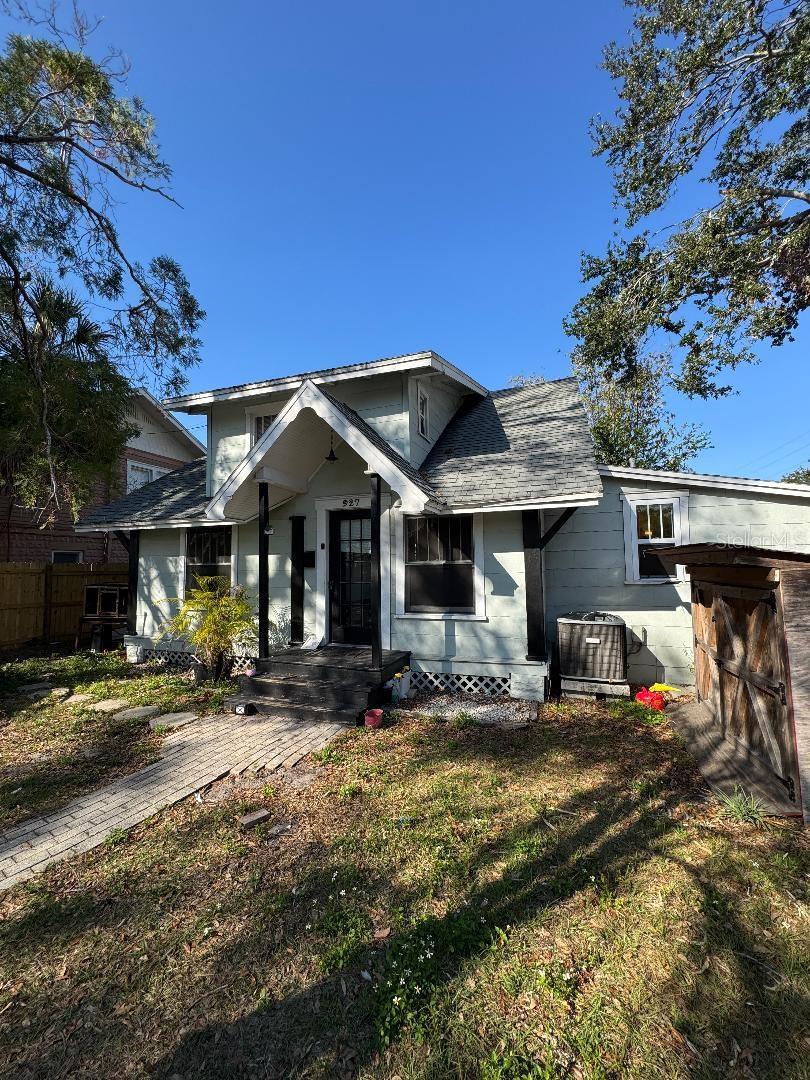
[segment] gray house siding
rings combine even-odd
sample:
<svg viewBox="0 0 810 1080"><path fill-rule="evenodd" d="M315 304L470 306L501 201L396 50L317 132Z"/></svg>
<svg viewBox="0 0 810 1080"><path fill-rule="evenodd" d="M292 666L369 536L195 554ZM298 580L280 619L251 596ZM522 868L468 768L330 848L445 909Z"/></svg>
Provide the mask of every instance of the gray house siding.
<svg viewBox="0 0 810 1080"><path fill-rule="evenodd" d="M545 572L548 630L550 641L556 638L556 617L571 611L598 609L622 616L630 629L629 673L631 681L647 683L659 680L681 685L693 685L694 675L689 583L627 584L625 580L624 520L621 492L647 491L659 495L688 490L689 541L694 542L720 542L810 551L810 501L742 492L736 496L724 490L659 483L604 479L604 495L596 507L579 509L545 550Z"/></svg>
<svg viewBox="0 0 810 1080"><path fill-rule="evenodd" d="M496 676L507 676L517 667L525 667L527 649L526 632L525 583L521 515L516 512L482 514L483 538L484 611L481 619L450 618L434 619L396 615L396 574L391 575L392 647L411 651L413 667L437 672L490 674ZM393 562L397 539L394 530L399 527L394 519L390 549Z"/></svg>

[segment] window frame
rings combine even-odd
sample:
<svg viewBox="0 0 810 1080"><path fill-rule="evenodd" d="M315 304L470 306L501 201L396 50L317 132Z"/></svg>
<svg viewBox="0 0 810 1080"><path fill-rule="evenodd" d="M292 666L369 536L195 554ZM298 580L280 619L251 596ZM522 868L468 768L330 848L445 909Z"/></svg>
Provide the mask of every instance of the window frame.
<svg viewBox="0 0 810 1080"><path fill-rule="evenodd" d="M417 383L417 398L416 405L417 431L419 435L427 441L430 441L430 398L426 389L421 385ZM424 413L421 407L424 402ZM423 428L423 419L424 421L424 431Z"/></svg>
<svg viewBox="0 0 810 1080"><path fill-rule="evenodd" d="M238 534L235 527L231 525L212 525L210 526L192 526L180 530L181 536L181 578L180 582L181 590L180 596L185 599L188 589L189 567L188 549L189 535L196 529L220 529L227 530L230 536L230 554L228 558L228 572L217 576L228 577L229 586L233 587L236 583L235 578L236 559L238 555L237 545L238 539ZM216 564L225 566L225 560ZM191 565L207 565L200 563L191 563Z"/></svg>
<svg viewBox="0 0 810 1080"><path fill-rule="evenodd" d="M286 404L285 401L280 403L249 406L245 410L247 440L249 449L256 445L256 422L261 417L272 417L272 421L263 434L275 423Z"/></svg>
<svg viewBox="0 0 810 1080"><path fill-rule="evenodd" d="M405 605L405 568L406 518L427 515L408 515L399 510L392 510L395 552L395 603L394 618L408 620L437 621L487 621L486 608L484 565L484 516L481 512L465 515L472 517L472 538L473 550L472 554L474 610L470 612L442 611L407 611Z"/></svg>
<svg viewBox="0 0 810 1080"><path fill-rule="evenodd" d="M640 505L672 504L674 539L648 541L650 547L660 546L665 547L682 546L689 543L688 491L646 491L621 492L623 506L624 526L625 584L654 585L679 583L687 579L685 566L681 564L676 565L672 574L663 576L641 576L639 568L639 546L641 542L637 534L637 512Z"/></svg>
<svg viewBox="0 0 810 1080"><path fill-rule="evenodd" d="M81 565L84 561L84 554L83 550L77 550L60 549L51 551L51 565ZM71 558L57 562L55 558L58 555L63 555L76 556L75 558Z"/></svg>
<svg viewBox="0 0 810 1080"><path fill-rule="evenodd" d="M136 491L169 472L170 470L148 463L126 458L127 485L126 495ZM151 472L150 479L134 487L130 487L131 470L138 469Z"/></svg>

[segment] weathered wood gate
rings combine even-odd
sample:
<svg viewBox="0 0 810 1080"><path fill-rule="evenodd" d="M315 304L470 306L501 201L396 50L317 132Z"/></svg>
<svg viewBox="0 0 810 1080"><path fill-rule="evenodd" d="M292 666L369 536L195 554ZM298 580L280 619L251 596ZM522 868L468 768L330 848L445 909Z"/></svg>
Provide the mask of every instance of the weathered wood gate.
<svg viewBox="0 0 810 1080"><path fill-rule="evenodd" d="M810 555L705 544L671 549L678 562L686 565L691 579L695 658L695 680L698 699L705 705L724 738L734 744L742 758L756 757L780 780L799 810L803 803L805 820L810 821L810 588Z"/></svg>

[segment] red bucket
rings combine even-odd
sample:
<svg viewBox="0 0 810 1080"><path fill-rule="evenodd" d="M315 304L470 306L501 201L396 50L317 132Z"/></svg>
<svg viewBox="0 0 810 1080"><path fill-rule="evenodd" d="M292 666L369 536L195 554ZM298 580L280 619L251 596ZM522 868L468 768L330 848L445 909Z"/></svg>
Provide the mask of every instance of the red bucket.
<svg viewBox="0 0 810 1080"><path fill-rule="evenodd" d="M365 727L370 728L378 728L382 725L383 709L369 709L365 711Z"/></svg>

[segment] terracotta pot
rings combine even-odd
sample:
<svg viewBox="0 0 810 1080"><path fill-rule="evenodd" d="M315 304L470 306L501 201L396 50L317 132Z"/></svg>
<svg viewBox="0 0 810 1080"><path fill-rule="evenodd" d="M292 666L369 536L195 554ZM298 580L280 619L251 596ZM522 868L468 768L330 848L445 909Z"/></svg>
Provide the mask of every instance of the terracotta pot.
<svg viewBox="0 0 810 1080"><path fill-rule="evenodd" d="M370 728L378 728L382 725L383 709L368 709L365 713L365 727Z"/></svg>

